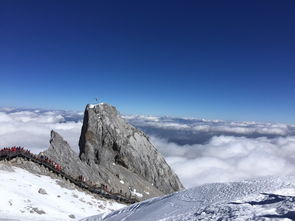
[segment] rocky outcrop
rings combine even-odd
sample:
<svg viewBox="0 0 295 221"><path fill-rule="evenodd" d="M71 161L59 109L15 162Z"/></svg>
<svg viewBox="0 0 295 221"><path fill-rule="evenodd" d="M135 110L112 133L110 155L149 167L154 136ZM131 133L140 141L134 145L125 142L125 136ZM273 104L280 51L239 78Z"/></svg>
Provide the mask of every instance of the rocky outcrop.
<svg viewBox="0 0 295 221"><path fill-rule="evenodd" d="M103 185L107 186L108 190L116 193L120 193L129 197L131 196L136 198L139 200L144 200L153 197L162 195L164 194L155 187L146 181L136 174L131 173L126 170L120 171L115 172L109 168L104 167L93 164L88 164L83 161L81 161L77 153L74 152L66 141L55 131L51 131L50 146L46 151L40 153L63 166L63 171L73 177L76 178L81 175L85 178L87 182L91 182L99 186ZM110 164L115 168L116 168L116 164Z"/></svg>
<svg viewBox="0 0 295 221"><path fill-rule="evenodd" d="M77 153L73 151L69 144L65 141L61 135L56 132L52 130L50 136L50 146L47 150L43 152L43 154L51 159L56 162L62 165L64 172L70 175L75 178L82 174L87 177L91 177L92 176L91 172L91 168L80 160Z"/></svg>
<svg viewBox="0 0 295 221"><path fill-rule="evenodd" d="M161 155L151 143L146 135L141 131L127 123L121 117L116 108L107 104L99 104L95 105L87 105L84 115L84 120L79 144L80 150L80 159L92 167L97 167L99 171L105 170L117 177L120 183L123 178L123 182L127 181L131 187L142 193L147 192L141 188L142 184L153 192L153 195L160 191L161 193L166 194L174 192L183 188L182 184ZM132 178L136 175L137 179ZM160 190L155 191L154 189Z"/></svg>
<svg viewBox="0 0 295 221"><path fill-rule="evenodd" d="M79 143L80 148L80 152L79 156L57 132L51 130L50 147L43 154L63 166L64 172L75 178L81 175L87 180L99 186L103 184L107 186L108 190L116 193L120 193L128 197L132 196L140 200L144 200L153 197L159 196L177 191L183 187L178 178L161 155L150 142L148 137L142 132L125 122L120 116L116 108L106 104L100 104L96 105L87 105L85 111L84 120Z"/></svg>

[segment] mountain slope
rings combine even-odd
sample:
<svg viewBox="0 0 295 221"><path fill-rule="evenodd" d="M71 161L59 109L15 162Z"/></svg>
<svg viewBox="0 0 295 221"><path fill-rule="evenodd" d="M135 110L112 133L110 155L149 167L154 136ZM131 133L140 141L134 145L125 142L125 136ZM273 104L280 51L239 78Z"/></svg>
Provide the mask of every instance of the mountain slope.
<svg viewBox="0 0 295 221"><path fill-rule="evenodd" d="M278 218L294 219L295 215L295 177L265 177L241 182L225 183L207 184L179 192L163 197L155 198L138 203L106 215L95 216L83 219L83 221L118 221L120 220L129 221L143 220L148 221L163 220L167 221L186 220L266 220Z"/></svg>
<svg viewBox="0 0 295 221"><path fill-rule="evenodd" d="M37 175L20 168L12 166L8 163L0 162L0 220L10 219L19 220L40 220L49 221L57 220L61 221L66 220L78 220L90 213L95 214L103 212L109 212L115 209L121 208L126 205L119 204L115 202L100 199L86 192L82 192L71 185L60 179L54 179L48 176Z"/></svg>

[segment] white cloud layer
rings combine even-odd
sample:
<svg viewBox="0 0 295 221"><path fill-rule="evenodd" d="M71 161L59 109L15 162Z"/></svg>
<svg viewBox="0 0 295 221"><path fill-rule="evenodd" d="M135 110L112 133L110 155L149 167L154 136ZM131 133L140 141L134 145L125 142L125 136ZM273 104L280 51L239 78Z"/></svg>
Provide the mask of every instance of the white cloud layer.
<svg viewBox="0 0 295 221"><path fill-rule="evenodd" d="M191 187L205 183L230 181L234 181L254 177L272 175L274 176L295 174L295 139L294 126L283 124L265 124L253 122L233 122L214 120L215 121L181 118L157 117L129 116L124 118L131 123L144 129L148 129L148 134L152 135L151 140L165 157L167 161L177 173L183 183L187 187ZM11 146L21 146L26 147L37 153L49 147L49 140L50 130L55 130L61 134L69 143L74 150L78 152L78 142L81 130L83 113L60 111L32 110L22 110L6 108L0 109L0 147ZM173 142L173 139L183 143ZM206 140L201 138L206 136Z"/></svg>
<svg viewBox="0 0 295 221"><path fill-rule="evenodd" d="M295 175L295 137L259 138L251 138L227 136L215 136L207 144L181 145L168 142L164 139L153 137L151 139L154 144L158 147L163 154L170 165L178 175L185 186L190 187L207 183L234 181L261 176Z"/></svg>
<svg viewBox="0 0 295 221"><path fill-rule="evenodd" d="M66 121L64 115L63 117L62 112L54 111L25 110L16 110L8 112L4 112L3 109L0 113L0 147L13 146L22 146L28 148L33 152L37 153L48 148L49 146L50 132L52 129L60 133L69 143L75 151L78 151L78 142L81 130L82 122L80 121Z"/></svg>
<svg viewBox="0 0 295 221"><path fill-rule="evenodd" d="M129 122L137 126L145 128L147 127L158 128L173 130L178 130L195 132L216 133L247 135L251 135L255 134L260 135L286 136L292 133L295 135L295 125L290 125L279 123L269 123L247 122L240 122L217 120L212 120L189 118L160 117L142 116L124 116Z"/></svg>

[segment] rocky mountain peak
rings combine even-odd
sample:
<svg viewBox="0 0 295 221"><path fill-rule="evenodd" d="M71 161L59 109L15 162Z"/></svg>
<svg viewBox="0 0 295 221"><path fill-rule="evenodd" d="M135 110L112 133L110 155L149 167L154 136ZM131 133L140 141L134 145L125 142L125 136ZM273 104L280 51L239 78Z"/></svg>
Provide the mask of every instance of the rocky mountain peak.
<svg viewBox="0 0 295 221"><path fill-rule="evenodd" d="M119 193L128 197L135 197L139 200L143 200L154 197L174 192L183 188L178 178L155 147L151 144L148 137L141 131L127 123L120 115L116 108L107 104L98 104L96 105L87 105L85 111L82 129L79 143L80 151L79 155L73 151L67 142L56 131L51 131L50 146L43 154L63 167L64 172L75 178L81 175L89 182L98 186L105 186L110 191L114 193Z"/></svg>
<svg viewBox="0 0 295 221"><path fill-rule="evenodd" d="M119 177L130 177L129 181L134 186L148 185L152 189L156 188L163 193L166 194L179 190L183 187L177 176L171 169L165 160L157 150L151 143L146 135L141 131L127 123L120 115L116 108L107 104L98 104L96 105L87 105L85 110L82 130L79 143L80 151L80 159L91 166L95 165L99 168L103 168ZM131 178L136 175L137 179Z"/></svg>
<svg viewBox="0 0 295 221"><path fill-rule="evenodd" d="M50 135L50 149L54 150L58 156L59 155L70 154L74 154L74 152L69 145L67 141L65 141L61 135L55 131L53 130L51 130Z"/></svg>

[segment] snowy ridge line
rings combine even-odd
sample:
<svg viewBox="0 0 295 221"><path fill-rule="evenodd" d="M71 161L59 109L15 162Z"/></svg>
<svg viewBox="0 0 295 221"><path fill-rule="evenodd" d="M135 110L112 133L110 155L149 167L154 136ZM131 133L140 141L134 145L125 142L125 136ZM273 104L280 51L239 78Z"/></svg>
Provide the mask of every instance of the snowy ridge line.
<svg viewBox="0 0 295 221"><path fill-rule="evenodd" d="M128 206L110 213L100 214L82 219L81 221L153 221L157 220L166 221L195 221L199 220L206 221L218 220L227 221L238 221L251 220L255 221L288 220L295 220L295 176L284 176L280 177L268 176L236 182L218 183L203 184L203 185L173 193L169 195L154 198Z"/></svg>
<svg viewBox="0 0 295 221"><path fill-rule="evenodd" d="M77 186L90 192L93 193L97 194L107 199L111 199L116 201L121 202L128 204L132 204L137 202L137 200L133 198L128 198L118 193L111 193L101 188L90 185L85 182L81 180L76 179L67 174L63 172L61 168L57 168L53 165L45 161L40 159L37 155L31 153L30 151L23 148L17 147L14 147L10 148L6 148L0 149L0 161L5 160L9 161L15 158L21 158L35 163L45 167L51 171L52 172L59 175Z"/></svg>

